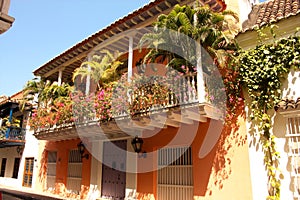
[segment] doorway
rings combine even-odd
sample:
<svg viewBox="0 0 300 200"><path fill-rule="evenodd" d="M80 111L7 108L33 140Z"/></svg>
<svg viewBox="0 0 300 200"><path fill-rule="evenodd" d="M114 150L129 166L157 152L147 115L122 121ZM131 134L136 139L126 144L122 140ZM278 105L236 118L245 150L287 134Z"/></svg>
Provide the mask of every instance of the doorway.
<svg viewBox="0 0 300 200"><path fill-rule="evenodd" d="M125 198L126 176L126 158L127 140L120 140L117 141L104 142L103 147L103 154L102 177L102 183L101 185L102 197L110 198L114 200L120 200Z"/></svg>

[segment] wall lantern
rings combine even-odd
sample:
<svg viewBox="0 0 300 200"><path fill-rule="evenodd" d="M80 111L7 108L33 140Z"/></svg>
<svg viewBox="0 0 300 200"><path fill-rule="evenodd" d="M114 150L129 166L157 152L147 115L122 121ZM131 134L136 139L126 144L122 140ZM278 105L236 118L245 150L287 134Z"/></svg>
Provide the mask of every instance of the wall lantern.
<svg viewBox="0 0 300 200"><path fill-rule="evenodd" d="M21 156L23 152L24 148L24 146L17 146L16 150L19 156L20 155Z"/></svg>
<svg viewBox="0 0 300 200"><path fill-rule="evenodd" d="M138 137L137 135L136 137L132 139L131 143L133 148L135 152L139 154L142 150L143 140L143 139ZM141 155L138 156L140 157L144 157L145 159L146 155L146 151L143 151Z"/></svg>
<svg viewBox="0 0 300 200"><path fill-rule="evenodd" d="M81 142L77 144L78 149L82 159L83 158L89 159L89 154L88 153L84 154L86 148L85 147L83 143Z"/></svg>

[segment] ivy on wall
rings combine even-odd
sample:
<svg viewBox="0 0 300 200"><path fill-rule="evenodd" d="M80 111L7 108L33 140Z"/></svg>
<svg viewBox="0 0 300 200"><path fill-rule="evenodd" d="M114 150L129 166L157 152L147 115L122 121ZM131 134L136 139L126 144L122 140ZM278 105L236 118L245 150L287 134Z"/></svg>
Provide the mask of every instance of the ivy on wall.
<svg viewBox="0 0 300 200"><path fill-rule="evenodd" d="M292 68L296 69L300 69L300 36L292 35L287 38L276 40L276 36L274 32L274 27L271 27L271 34L273 37L273 42L264 44L259 39L260 43L255 48L247 50L241 50L238 57L239 67L239 80L242 85L247 91L251 100L249 103L251 121L256 123L259 136L259 141L262 147L265 156L264 161L268 176L268 189L269 195L266 199L280 199L280 181L281 173L278 167L280 155L276 148L275 137L271 131L272 126L271 121L271 117L268 111L274 108L277 103L281 100L282 96L281 86L283 81ZM257 30L261 39L264 35L262 30Z"/></svg>

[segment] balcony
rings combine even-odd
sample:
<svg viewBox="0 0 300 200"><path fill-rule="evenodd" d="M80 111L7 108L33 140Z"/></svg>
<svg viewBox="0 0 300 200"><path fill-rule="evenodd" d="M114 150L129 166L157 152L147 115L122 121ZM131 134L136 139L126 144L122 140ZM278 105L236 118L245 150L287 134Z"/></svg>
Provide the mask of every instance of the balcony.
<svg viewBox="0 0 300 200"><path fill-rule="evenodd" d="M78 138L78 133L82 136L92 137L96 139L115 138L126 137L128 132L134 132L146 130L153 130L156 128L165 128L168 126L179 127L183 124L193 124L195 121L200 122L206 122L207 118L218 119L222 117L216 106L209 98L210 90L207 86L209 82L214 80L209 80L208 76L204 76L204 81L205 89L202 88L202 93L199 93L197 87L197 73L189 73L184 75L173 77L150 76L148 77L136 77L129 83L121 78L118 83L111 87L105 88L90 96L86 96L79 92L72 94L71 100L65 100L62 102L58 102L50 108L40 108L34 111L31 121L31 125L35 130L34 134L37 139L55 141Z"/></svg>
<svg viewBox="0 0 300 200"><path fill-rule="evenodd" d="M25 143L25 129L19 127L15 127L11 126L12 127L7 127L6 129L2 129L2 130L0 133L0 148L7 147L24 145Z"/></svg>

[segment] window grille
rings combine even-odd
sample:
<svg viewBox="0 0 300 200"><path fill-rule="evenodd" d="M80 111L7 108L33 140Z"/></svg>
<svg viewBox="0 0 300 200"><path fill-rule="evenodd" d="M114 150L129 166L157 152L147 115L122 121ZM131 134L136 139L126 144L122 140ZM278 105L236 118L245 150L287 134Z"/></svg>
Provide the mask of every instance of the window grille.
<svg viewBox="0 0 300 200"><path fill-rule="evenodd" d="M192 152L190 147L181 147L177 148L163 148L158 151L158 165L161 169L158 170L158 179L157 177L158 185L157 194L158 200L183 200L181 199L189 200L193 200L193 175Z"/></svg>
<svg viewBox="0 0 300 200"><path fill-rule="evenodd" d="M82 171L82 160L80 152L76 149L77 150L70 150L69 154L68 165L68 169L67 186L67 190L68 190L72 193L79 194L81 189Z"/></svg>
<svg viewBox="0 0 300 200"><path fill-rule="evenodd" d="M287 134L286 136L288 140L289 152L290 153L288 153L291 166L291 185L293 189L294 199L296 199L300 200L300 117L290 117L286 120L288 120L287 127Z"/></svg>
<svg viewBox="0 0 300 200"><path fill-rule="evenodd" d="M47 189L51 189L50 188L54 189L55 187L56 172L56 168L57 152L55 151L49 151L48 154L47 172Z"/></svg>

